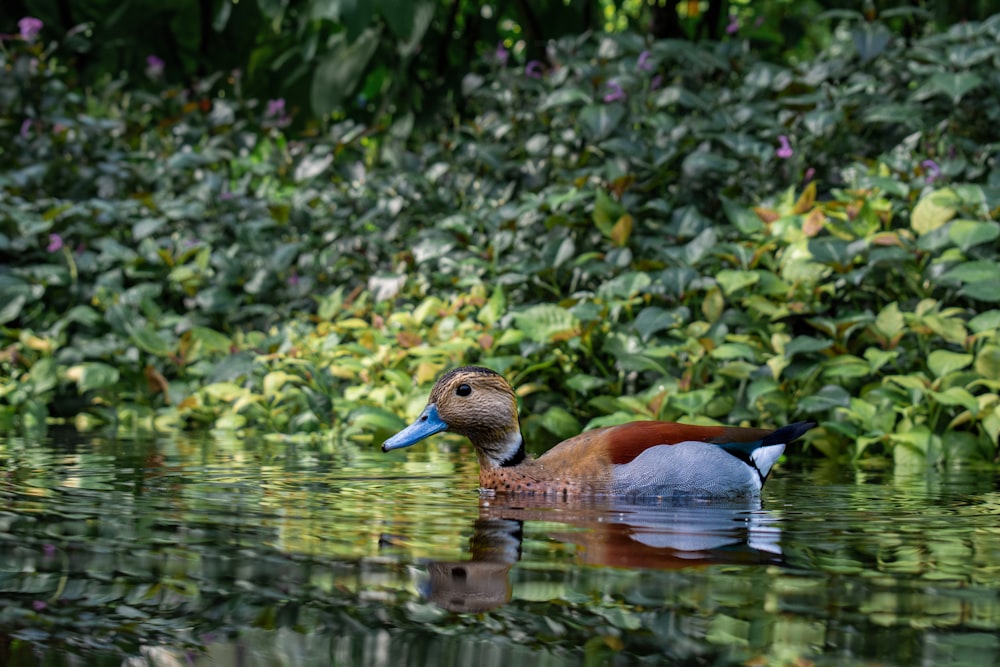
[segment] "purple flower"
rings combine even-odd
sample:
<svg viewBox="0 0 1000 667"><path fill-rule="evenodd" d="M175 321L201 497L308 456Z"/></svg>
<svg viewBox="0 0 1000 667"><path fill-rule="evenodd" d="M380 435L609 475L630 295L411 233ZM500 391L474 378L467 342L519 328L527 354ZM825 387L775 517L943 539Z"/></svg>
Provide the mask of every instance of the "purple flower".
<svg viewBox="0 0 1000 667"><path fill-rule="evenodd" d="M809 167L804 174L804 182L807 183L811 181L814 177L816 172L815 168Z"/></svg>
<svg viewBox="0 0 1000 667"><path fill-rule="evenodd" d="M56 548L54 544L45 543L42 549L44 554L47 556L53 556L56 552Z"/></svg>
<svg viewBox="0 0 1000 667"><path fill-rule="evenodd" d="M786 135L779 135L778 139L780 146L775 152L775 154L778 158L785 159L791 158L794 153L792 148Z"/></svg>
<svg viewBox="0 0 1000 667"><path fill-rule="evenodd" d="M47 608L47 602L40 600L35 600L32 604L33 609L37 612L40 612Z"/></svg>
<svg viewBox="0 0 1000 667"><path fill-rule="evenodd" d="M56 233L50 233L49 238L49 243L46 249L49 253L56 252L62 248L64 244L62 237Z"/></svg>
<svg viewBox="0 0 1000 667"><path fill-rule="evenodd" d="M657 74L652 80L650 86L650 90L656 90L662 86L663 82L663 75Z"/></svg>
<svg viewBox="0 0 1000 667"><path fill-rule="evenodd" d="M287 279L288 286L296 286L300 283L300 278L296 272L293 270Z"/></svg>
<svg viewBox="0 0 1000 667"><path fill-rule="evenodd" d="M498 62L502 66L506 66L509 58L509 52L504 46L502 42L498 42L495 53L495 57Z"/></svg>
<svg viewBox="0 0 1000 667"><path fill-rule="evenodd" d="M285 112L285 100L281 97L276 99L272 99L268 101L265 116L269 118L274 118L283 116Z"/></svg>
<svg viewBox="0 0 1000 667"><path fill-rule="evenodd" d="M537 60L530 60L525 67L525 76L530 78L541 79L543 75L543 67L541 62Z"/></svg>
<svg viewBox="0 0 1000 667"><path fill-rule="evenodd" d="M282 98L268 100L264 116L265 121L263 125L273 127L283 127L288 125L292 121L286 112L286 101Z"/></svg>
<svg viewBox="0 0 1000 667"><path fill-rule="evenodd" d="M612 91L603 97L605 103L610 103L615 101L624 100L627 96L617 81L612 80L607 83L608 88Z"/></svg>
<svg viewBox="0 0 1000 667"><path fill-rule="evenodd" d="M727 34L732 35L739 31L740 27L740 21L736 15L731 14L729 17L729 22L726 27Z"/></svg>
<svg viewBox="0 0 1000 667"><path fill-rule="evenodd" d="M40 19L33 17L27 16L22 18L18 21L18 25L21 37L25 40L31 42L35 39L41 30L44 24Z"/></svg>
<svg viewBox="0 0 1000 667"><path fill-rule="evenodd" d="M22 138L28 139L30 135L30 130L33 122L31 118L26 118L22 123L20 127L19 133Z"/></svg>
<svg viewBox="0 0 1000 667"><path fill-rule="evenodd" d="M163 74L165 67L165 63L162 59L155 55L149 55L146 59L146 68L145 72L148 77L152 79L160 78Z"/></svg>
<svg viewBox="0 0 1000 667"><path fill-rule="evenodd" d="M643 50L640 54L638 58L637 65L637 69L641 71L649 71L653 69L653 65L650 61L651 53L647 50Z"/></svg>
<svg viewBox="0 0 1000 667"><path fill-rule="evenodd" d="M933 160L927 159L920 163L926 172L926 184L932 184L941 176L941 170L938 164Z"/></svg>

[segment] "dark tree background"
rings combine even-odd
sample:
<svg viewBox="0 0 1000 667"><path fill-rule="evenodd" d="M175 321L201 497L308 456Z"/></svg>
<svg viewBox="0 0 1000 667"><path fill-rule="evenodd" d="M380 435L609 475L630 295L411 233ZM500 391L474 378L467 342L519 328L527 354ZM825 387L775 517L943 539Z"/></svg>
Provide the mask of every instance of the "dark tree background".
<svg viewBox="0 0 1000 667"><path fill-rule="evenodd" d="M888 2L757 0L750 2L715 0L704 3L636 0L504 0L485 4L469 0L161 0L8 0L0 5L0 31L16 32L18 18L31 15L44 21L43 39L59 40L83 84L92 85L126 74L135 85L144 81L147 57L162 58L168 80L188 84L216 73L238 71L246 96L285 99L299 124L347 115L387 125L402 113L412 112L417 122L434 120L436 110L458 108L456 92L473 61L503 43L514 50L514 63L545 59L545 43L562 36L609 29L631 29L653 38L693 40L725 38L735 16L742 36L751 40L755 49L777 60L796 53L806 58L820 49L833 21L887 21L901 34L918 34L926 22L944 25L986 17L996 6L991 0ZM88 26L66 39L80 25Z"/></svg>

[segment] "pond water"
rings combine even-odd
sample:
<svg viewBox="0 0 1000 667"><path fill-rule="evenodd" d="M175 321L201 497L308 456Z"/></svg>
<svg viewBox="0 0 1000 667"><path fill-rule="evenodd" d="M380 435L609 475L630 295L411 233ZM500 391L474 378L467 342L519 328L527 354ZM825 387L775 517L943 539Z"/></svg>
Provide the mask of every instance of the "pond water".
<svg viewBox="0 0 1000 667"><path fill-rule="evenodd" d="M495 665L668 664L685 665L1000 665L1000 477L995 470L917 471L911 475L841 469L821 462L787 462L774 471L759 502L631 505L611 502L546 503L479 499L474 455L469 446L443 441L389 454L351 444L323 447L223 438L140 440L54 438L41 441L0 437L0 664L7 665Z"/></svg>

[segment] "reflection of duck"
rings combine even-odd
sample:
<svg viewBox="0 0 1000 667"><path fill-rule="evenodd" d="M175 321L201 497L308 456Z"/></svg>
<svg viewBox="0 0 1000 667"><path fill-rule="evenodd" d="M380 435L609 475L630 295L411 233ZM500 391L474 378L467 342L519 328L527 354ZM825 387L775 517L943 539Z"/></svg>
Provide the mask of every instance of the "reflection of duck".
<svg viewBox="0 0 1000 667"><path fill-rule="evenodd" d="M575 545L577 559L586 565L655 569L675 569L722 564L750 565L783 563L779 531L774 517L762 510L758 499L719 503L692 501L681 503L647 502L637 503L611 499L579 499L556 502L519 495L514 502L483 499L470 544L471 560L462 562L430 562L423 592L434 603L448 610L471 612L482 611L507 603L513 594L508 575L512 566L520 559L523 521L564 524L567 529L548 532L550 538Z"/></svg>
<svg viewBox="0 0 1000 667"><path fill-rule="evenodd" d="M447 562L433 561L427 565L428 579L422 593L440 607L456 612L477 612L495 608L510 600L512 592L508 574L513 564L519 559L522 537L522 521L500 518L481 518L474 523L474 532L470 542L471 560L461 562Z"/></svg>
<svg viewBox="0 0 1000 667"><path fill-rule="evenodd" d="M382 444L383 451L406 447L446 429L470 438L480 463L480 486L496 492L563 496L607 495L629 497L689 495L720 497L756 496L786 445L815 425L809 422L798 422L773 431L738 427L686 425L666 422L640 421L588 431L558 445L536 460L527 456L519 426L515 393L505 379L494 371L479 367L462 367L446 373L434 385L428 404L414 423Z"/></svg>

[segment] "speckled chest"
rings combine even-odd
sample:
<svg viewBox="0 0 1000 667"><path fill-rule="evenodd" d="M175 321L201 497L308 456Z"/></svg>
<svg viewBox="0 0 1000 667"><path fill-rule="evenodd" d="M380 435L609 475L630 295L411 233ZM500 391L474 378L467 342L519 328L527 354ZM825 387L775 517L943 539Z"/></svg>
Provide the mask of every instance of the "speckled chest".
<svg viewBox="0 0 1000 667"><path fill-rule="evenodd" d="M544 467L536 465L531 467L519 466L507 468L480 468L480 486L484 489L502 493L561 496L594 495L608 492L609 475L602 475L596 478L589 476L581 478L572 478L548 474Z"/></svg>

